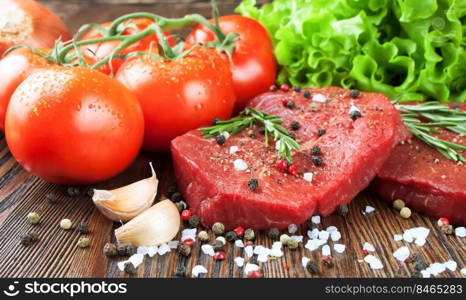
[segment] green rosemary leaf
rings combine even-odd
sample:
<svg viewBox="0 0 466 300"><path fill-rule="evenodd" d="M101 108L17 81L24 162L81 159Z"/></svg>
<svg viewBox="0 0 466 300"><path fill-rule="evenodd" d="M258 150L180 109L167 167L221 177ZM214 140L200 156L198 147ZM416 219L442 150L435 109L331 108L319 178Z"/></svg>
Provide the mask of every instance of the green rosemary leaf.
<svg viewBox="0 0 466 300"><path fill-rule="evenodd" d="M264 127L265 133L265 145L268 146L269 142L269 136L271 136L278 145L278 156L285 159L292 164L292 151L301 149L299 143L289 136L290 135L287 129L280 125L284 121L275 115L271 115L256 109L248 107L237 116L229 120L215 122L217 123L210 127L201 128L202 135L207 138L216 136L226 132L232 135L238 133L246 128L251 127L256 123Z"/></svg>

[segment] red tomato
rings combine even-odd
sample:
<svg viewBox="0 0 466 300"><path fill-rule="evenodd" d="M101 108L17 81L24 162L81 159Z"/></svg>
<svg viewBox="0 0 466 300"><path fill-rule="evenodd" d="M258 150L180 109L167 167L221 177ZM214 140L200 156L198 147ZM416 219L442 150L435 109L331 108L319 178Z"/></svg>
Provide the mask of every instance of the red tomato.
<svg viewBox="0 0 466 300"><path fill-rule="evenodd" d="M21 82L33 71L49 65L49 62L43 57L33 52L27 48L20 48L10 53L0 61L0 130L4 130L4 126L6 111L8 104L13 93ZM43 49L42 51L48 51Z"/></svg>
<svg viewBox="0 0 466 300"><path fill-rule="evenodd" d="M6 139L12 154L25 169L49 182L65 184L83 184L98 182L109 178L119 173L129 165L139 152L144 132L144 123L141 108L133 94L119 82L97 71L79 67L75 68L53 67L32 73L17 89L11 99L7 112L5 127Z"/></svg>
<svg viewBox="0 0 466 300"><path fill-rule="evenodd" d="M111 53L120 43L119 41L111 41L98 44L87 45L81 48L84 48L83 52L87 62L91 64L99 61ZM125 55L133 52L142 51L146 51L152 48L152 53L157 53L157 42L158 40L155 34L152 34L126 48L120 52L120 55ZM121 26L128 26L122 34L127 36L136 34L144 30L155 22L149 19L141 18L137 18L121 24ZM103 37L99 31L93 29L87 32L80 40L89 40ZM113 59L112 62L113 71L117 72L119 68L124 61L121 59ZM98 70L107 74L111 73L111 71L107 64L106 66ZM110 28L112 22L107 22L100 25L106 29ZM170 37L170 33L166 32L164 33L171 45L173 41Z"/></svg>
<svg viewBox="0 0 466 300"><path fill-rule="evenodd" d="M265 28L258 22L250 18L238 15L223 16L219 18L220 27L224 33L236 33L240 36L236 43L232 57L232 63L231 68L237 101L235 107L235 112L244 108L249 100L258 95L268 90L270 86L275 83L276 75L276 63L273 52L273 44ZM187 38L187 43L192 44L200 42L205 43L215 40L214 33L202 24L193 30Z"/></svg>
<svg viewBox="0 0 466 300"><path fill-rule="evenodd" d="M146 56L142 57L133 57L124 63L115 77L126 86L135 94L142 106L145 120L145 130L144 148L149 150L162 151L169 151L170 141L176 137L198 127L210 124L215 116L226 120L231 115L235 99L229 67L225 60L212 49L203 47L199 47L186 57L174 60L158 59Z"/></svg>

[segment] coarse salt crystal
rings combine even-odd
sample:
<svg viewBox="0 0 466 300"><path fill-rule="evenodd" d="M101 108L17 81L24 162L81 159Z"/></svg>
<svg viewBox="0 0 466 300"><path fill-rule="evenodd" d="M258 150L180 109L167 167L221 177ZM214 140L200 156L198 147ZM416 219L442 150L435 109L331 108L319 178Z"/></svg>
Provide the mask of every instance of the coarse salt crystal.
<svg viewBox="0 0 466 300"><path fill-rule="evenodd" d="M247 263L245 267L244 272L246 275L250 273L251 272L259 270L259 266L255 264L249 263Z"/></svg>
<svg viewBox="0 0 466 300"><path fill-rule="evenodd" d="M314 96L313 94L312 100L316 102L322 102L322 103L327 101L327 99L325 95L321 94L315 94Z"/></svg>
<svg viewBox="0 0 466 300"><path fill-rule="evenodd" d="M148 249L147 253L149 257L153 257L154 255L158 253L158 247L156 246L150 246Z"/></svg>
<svg viewBox="0 0 466 300"><path fill-rule="evenodd" d="M158 249L158 253L159 255L163 255L171 251L171 250L167 243L160 245Z"/></svg>
<svg viewBox="0 0 466 300"><path fill-rule="evenodd" d="M279 248L272 248L270 252L270 256L277 257L282 257L283 255L283 251Z"/></svg>
<svg viewBox="0 0 466 300"><path fill-rule="evenodd" d="M311 172L307 172L303 174L303 179L308 182L312 182L313 178L313 173Z"/></svg>
<svg viewBox="0 0 466 300"><path fill-rule="evenodd" d="M368 263L372 269L382 269L383 267L383 265L379 259L372 255L368 255L364 257L364 261Z"/></svg>
<svg viewBox="0 0 466 300"><path fill-rule="evenodd" d="M425 245L426 241L425 239L416 239L415 242L415 244L421 247Z"/></svg>
<svg viewBox="0 0 466 300"><path fill-rule="evenodd" d="M404 231L403 235L403 239L407 242L411 243L414 241L417 245L422 246L424 245L425 241L431 231L427 228L421 227L415 227Z"/></svg>
<svg viewBox="0 0 466 300"><path fill-rule="evenodd" d="M394 241L398 242L399 241L403 240L403 235L399 234L395 234L394 237Z"/></svg>
<svg viewBox="0 0 466 300"><path fill-rule="evenodd" d="M451 260L448 261L444 263L444 264L446 268L453 272L455 271L457 267L457 263L455 261Z"/></svg>
<svg viewBox="0 0 466 300"><path fill-rule="evenodd" d="M244 248L244 244L242 240L239 239L235 241L235 246L239 248Z"/></svg>
<svg viewBox="0 0 466 300"><path fill-rule="evenodd" d="M271 250L271 249L264 247L260 245L254 248L254 254L261 255L269 256L268 255L270 254Z"/></svg>
<svg viewBox="0 0 466 300"><path fill-rule="evenodd" d="M466 237L466 228L464 227L458 227L456 228L455 229L455 235L458 237L462 237L460 238Z"/></svg>
<svg viewBox="0 0 466 300"><path fill-rule="evenodd" d="M247 163L243 160L241 159L237 159L233 162L234 168L235 170L239 171L243 171L247 169L248 167Z"/></svg>
<svg viewBox="0 0 466 300"><path fill-rule="evenodd" d="M268 255L263 254L259 254L261 255L258 255L257 260L260 262L264 263L268 261Z"/></svg>
<svg viewBox="0 0 466 300"><path fill-rule="evenodd" d="M297 236L299 235L294 235L289 237L295 240L299 243L301 243L303 240L303 236L301 235Z"/></svg>
<svg viewBox="0 0 466 300"><path fill-rule="evenodd" d="M326 240L312 239L310 241L309 239L305 246L305 248L310 249L308 250L313 251L317 249L322 245L326 244Z"/></svg>
<svg viewBox="0 0 466 300"><path fill-rule="evenodd" d="M334 226L330 226L326 228L326 231L330 233L338 231L338 228Z"/></svg>
<svg viewBox="0 0 466 300"><path fill-rule="evenodd" d="M193 277L197 277L200 275L198 274L207 273L208 271L204 266L200 265L195 265L197 266L193 267L192 271L192 275Z"/></svg>
<svg viewBox="0 0 466 300"><path fill-rule="evenodd" d="M371 206L366 206L365 209L365 213L371 213L375 211L375 208Z"/></svg>
<svg viewBox="0 0 466 300"><path fill-rule="evenodd" d="M172 249L176 249L178 247L179 241L175 240L168 242L168 246Z"/></svg>
<svg viewBox="0 0 466 300"><path fill-rule="evenodd" d="M245 253L249 258L253 256L253 247L249 245L248 247L247 245L244 249Z"/></svg>
<svg viewBox="0 0 466 300"><path fill-rule="evenodd" d="M429 271L425 270L421 270L420 272L421 272L423 278L430 278L430 274L431 275Z"/></svg>
<svg viewBox="0 0 466 300"><path fill-rule="evenodd" d="M288 231L291 235L292 234L296 233L298 228L296 224L290 224L288 227Z"/></svg>
<svg viewBox="0 0 466 300"><path fill-rule="evenodd" d="M137 253L140 254L144 255L148 253L148 251L149 247L145 246L139 246L137 249Z"/></svg>
<svg viewBox="0 0 466 300"><path fill-rule="evenodd" d="M272 249L277 249L275 248L281 249L282 247L282 243L279 241L275 241L272 245Z"/></svg>
<svg viewBox="0 0 466 300"><path fill-rule="evenodd" d="M343 244L335 244L334 246L334 250L338 253L343 253L345 250L346 246Z"/></svg>
<svg viewBox="0 0 466 300"><path fill-rule="evenodd" d="M331 251L329 246L328 245L324 245L322 248L322 255L325 256L329 256L331 255Z"/></svg>
<svg viewBox="0 0 466 300"><path fill-rule="evenodd" d="M354 113L355 112L361 112L359 108L352 104L349 110L349 113L350 115Z"/></svg>
<svg viewBox="0 0 466 300"><path fill-rule="evenodd" d="M307 265L310 260L308 257L303 256L302 259L302 264L303 268L306 268Z"/></svg>
<svg viewBox="0 0 466 300"><path fill-rule="evenodd" d="M341 233L338 231L333 231L335 232L331 232L331 237L332 241L339 241L341 238Z"/></svg>
<svg viewBox="0 0 466 300"><path fill-rule="evenodd" d="M229 149L229 154L231 155L236 153L239 149L239 147L237 146L231 146Z"/></svg>
<svg viewBox="0 0 466 300"><path fill-rule="evenodd" d="M363 250L366 250L370 252L374 252L375 250L374 246L371 244L367 242L365 242L363 246Z"/></svg>
<svg viewBox="0 0 466 300"><path fill-rule="evenodd" d="M405 246L401 247L394 252L393 255L398 261L403 262L409 257L410 253L409 248Z"/></svg>
<svg viewBox="0 0 466 300"><path fill-rule="evenodd" d="M201 249L203 253L210 256L214 256L215 254L215 252L213 248L210 244L205 244L201 246Z"/></svg>
<svg viewBox="0 0 466 300"><path fill-rule="evenodd" d="M182 232L181 239L182 243L184 240L189 239L195 240L196 239L196 235L197 229L195 228L191 228L193 229L184 229Z"/></svg>
<svg viewBox="0 0 466 300"><path fill-rule="evenodd" d="M128 261L132 263L135 268L136 268L142 263L144 259L144 255L142 254L135 254L130 257L129 257Z"/></svg>
<svg viewBox="0 0 466 300"><path fill-rule="evenodd" d="M128 260L124 260L126 261L121 261L117 263L117 267L118 267L120 271L124 271L124 266L125 268L126 263L128 263Z"/></svg>
<svg viewBox="0 0 466 300"><path fill-rule="evenodd" d="M427 268L426 269L431 275L435 276L445 271L446 269L445 265L442 263L433 263Z"/></svg>
<svg viewBox="0 0 466 300"><path fill-rule="evenodd" d="M321 220L320 216L319 215L315 215L317 216L313 216L311 219L311 222L315 224L320 224Z"/></svg>
<svg viewBox="0 0 466 300"><path fill-rule="evenodd" d="M462 268L460 271L461 274L466 277L466 268Z"/></svg>
<svg viewBox="0 0 466 300"><path fill-rule="evenodd" d="M244 258L240 257L236 257L234 260L234 261L238 267L243 267L244 265Z"/></svg>
<svg viewBox="0 0 466 300"><path fill-rule="evenodd" d="M319 232L318 238L321 240L326 240L324 241L328 240L329 236L330 236L329 232L323 230Z"/></svg>
<svg viewBox="0 0 466 300"><path fill-rule="evenodd" d="M310 229L307 233L308 237L311 239L317 239L319 234L319 230L316 228L315 228L311 231Z"/></svg>

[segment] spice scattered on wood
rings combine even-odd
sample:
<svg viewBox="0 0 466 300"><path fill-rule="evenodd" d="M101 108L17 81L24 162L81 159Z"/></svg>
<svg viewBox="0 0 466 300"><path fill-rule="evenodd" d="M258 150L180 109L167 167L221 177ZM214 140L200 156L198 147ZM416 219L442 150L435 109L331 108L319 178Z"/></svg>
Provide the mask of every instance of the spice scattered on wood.
<svg viewBox="0 0 466 300"><path fill-rule="evenodd" d="M259 183L257 179L253 178L248 181L248 186L251 191L256 191L259 185Z"/></svg>
<svg viewBox="0 0 466 300"><path fill-rule="evenodd" d="M362 116L361 112L357 110L353 110L352 112L351 110L350 117L353 121L356 121L357 119L362 118Z"/></svg>
<svg viewBox="0 0 466 300"><path fill-rule="evenodd" d="M60 221L60 227L65 230L69 230L72 226L72 224L71 220L65 218Z"/></svg>
<svg viewBox="0 0 466 300"><path fill-rule="evenodd" d="M78 226L78 229L81 234L87 234L89 232L89 228L87 223L81 222L80 222Z"/></svg>
<svg viewBox="0 0 466 300"><path fill-rule="evenodd" d="M290 126L292 130L296 130L295 131L300 129L301 126L299 122L298 121L295 121L291 122Z"/></svg>
<svg viewBox="0 0 466 300"><path fill-rule="evenodd" d="M241 226L239 226L234 229L233 230L236 234L238 238L242 238L244 234L245 231L243 227Z"/></svg>
<svg viewBox="0 0 466 300"><path fill-rule="evenodd" d="M212 231L213 231L215 235L222 235L225 231L225 227L222 223L218 222L217 222L215 223L214 223L212 227Z"/></svg>
<svg viewBox="0 0 466 300"><path fill-rule="evenodd" d="M251 241L255 239L255 233L253 229L246 229L246 231L244 233L244 239L248 241Z"/></svg>
<svg viewBox="0 0 466 300"><path fill-rule="evenodd" d="M180 243L177 248L178 253L183 256L187 257L190 256L191 252L191 247L183 243Z"/></svg>
<svg viewBox="0 0 466 300"><path fill-rule="evenodd" d="M131 256L137 253L137 247L136 247L132 245L126 245L126 254L127 256Z"/></svg>
<svg viewBox="0 0 466 300"><path fill-rule="evenodd" d="M407 207L403 207L400 211L401 218L402 217L406 219L410 218L411 214L411 209Z"/></svg>
<svg viewBox="0 0 466 300"><path fill-rule="evenodd" d="M322 157L318 156L314 156L313 158L312 156L312 161L315 166L321 166L323 163L323 161Z"/></svg>
<svg viewBox="0 0 466 300"><path fill-rule="evenodd" d="M453 234L454 230L453 226L451 225L446 225L441 227L441 231L446 234L449 235Z"/></svg>
<svg viewBox="0 0 466 300"><path fill-rule="evenodd" d="M184 221L188 221L193 215L191 211L187 209L186 209L181 212L181 216L183 220Z"/></svg>
<svg viewBox="0 0 466 300"><path fill-rule="evenodd" d="M310 151L310 154L315 156L316 155L320 155L321 153L321 148L318 146L316 145L312 147Z"/></svg>
<svg viewBox="0 0 466 300"><path fill-rule="evenodd" d="M299 244L298 241L293 238L288 238L286 241L286 245L290 250L294 250L298 248Z"/></svg>
<svg viewBox="0 0 466 300"><path fill-rule="evenodd" d="M215 240L220 241L224 246L226 244L226 240L225 237L221 236L219 236L215 238L217 239Z"/></svg>
<svg viewBox="0 0 466 300"><path fill-rule="evenodd" d="M284 245L287 245L288 241L290 238L287 234L283 234L282 235L281 234L279 238L280 242Z"/></svg>
<svg viewBox="0 0 466 300"><path fill-rule="evenodd" d="M117 247L112 243L106 243L103 248L103 252L105 256L110 257L114 257L118 255Z"/></svg>
<svg viewBox="0 0 466 300"><path fill-rule="evenodd" d="M350 90L349 94L351 98L355 98L354 99L359 97L360 95L360 91L356 89L351 89L353 90Z"/></svg>
<svg viewBox="0 0 466 300"><path fill-rule="evenodd" d="M127 252L127 248L126 246L128 245L118 245L117 247L117 251L119 256L128 256Z"/></svg>
<svg viewBox="0 0 466 300"><path fill-rule="evenodd" d="M39 223L40 221L40 217L36 212L32 212L27 215L27 219L30 224L35 225Z"/></svg>
<svg viewBox="0 0 466 300"><path fill-rule="evenodd" d="M317 134L318 138L319 137L323 136L326 132L326 130L324 129L318 129Z"/></svg>
<svg viewBox="0 0 466 300"><path fill-rule="evenodd" d="M214 255L214 259L217 260L225 260L226 258L226 253L223 251L217 251Z"/></svg>
<svg viewBox="0 0 466 300"><path fill-rule="evenodd" d="M252 271L248 273L248 278L262 278L263 276L262 272L259 270L254 270L256 271Z"/></svg>
<svg viewBox="0 0 466 300"><path fill-rule="evenodd" d="M176 277L183 278L181 277L186 277L186 267L184 266L178 266L174 272L174 276Z"/></svg>
<svg viewBox="0 0 466 300"><path fill-rule="evenodd" d="M232 231L228 231L225 235L225 239L229 242L233 242L237 239L237 235L236 232Z"/></svg>
<svg viewBox="0 0 466 300"><path fill-rule="evenodd" d="M189 218L188 222L191 227L196 228L198 227L200 223L200 219L199 216L195 215L194 215Z"/></svg>
<svg viewBox="0 0 466 300"><path fill-rule="evenodd" d="M187 208L188 207L186 203L187 202L181 201L177 202L176 201L175 205L177 208L179 212L181 212Z"/></svg>
<svg viewBox="0 0 466 300"><path fill-rule="evenodd" d="M137 274L137 270L131 262L127 262L124 267L124 272L130 275L135 275Z"/></svg>
<svg viewBox="0 0 466 300"><path fill-rule="evenodd" d="M274 241L276 241L280 239L280 233L279 229L275 228L270 228L267 232L267 236Z"/></svg>
<svg viewBox="0 0 466 300"><path fill-rule="evenodd" d="M312 274L318 274L320 273L318 264L317 263L315 260L309 260L306 266L307 271L311 273Z"/></svg>
<svg viewBox="0 0 466 300"><path fill-rule="evenodd" d="M344 205L339 205L337 211L339 215L345 217L348 213L349 210L347 205L343 204Z"/></svg>
<svg viewBox="0 0 466 300"><path fill-rule="evenodd" d="M304 90L303 95L305 99L310 99L311 97L311 92L308 90Z"/></svg>
<svg viewBox="0 0 466 300"><path fill-rule="evenodd" d="M209 236L208 232L203 230L198 233L198 238L201 242L205 242L209 241Z"/></svg>
<svg viewBox="0 0 466 300"><path fill-rule="evenodd" d="M77 246L81 248L85 248L89 246L90 244L90 239L86 237L80 237L78 241Z"/></svg>
<svg viewBox="0 0 466 300"><path fill-rule="evenodd" d="M450 225L450 223L448 219L444 217L440 218L439 218L437 222L438 226L441 227L448 225Z"/></svg>
<svg viewBox="0 0 466 300"><path fill-rule="evenodd" d="M67 191L68 196L72 197L76 197L80 195L80 189L76 187L69 187L68 186Z"/></svg>
<svg viewBox="0 0 466 300"><path fill-rule="evenodd" d="M219 240L215 240L212 244L213 249L217 252L218 251L224 251L224 243L223 243Z"/></svg>
<svg viewBox="0 0 466 300"><path fill-rule="evenodd" d="M222 134L215 136L215 140L218 145L224 145L226 141L226 139L224 135Z"/></svg>
<svg viewBox="0 0 466 300"><path fill-rule="evenodd" d="M29 246L38 241L38 234L33 232L29 232L31 233L27 233L27 234L20 237L20 241L21 245L25 246Z"/></svg>
<svg viewBox="0 0 466 300"><path fill-rule="evenodd" d="M396 199L393 203L393 206L396 210L401 211L401 209L405 207L405 203L404 201L400 199Z"/></svg>
<svg viewBox="0 0 466 300"><path fill-rule="evenodd" d="M182 194L178 192L174 192L171 196L170 199L174 202L178 202L183 200Z"/></svg>
<svg viewBox="0 0 466 300"><path fill-rule="evenodd" d="M54 204L58 201L58 197L54 194L52 193L50 193L46 195L46 199L49 204Z"/></svg>

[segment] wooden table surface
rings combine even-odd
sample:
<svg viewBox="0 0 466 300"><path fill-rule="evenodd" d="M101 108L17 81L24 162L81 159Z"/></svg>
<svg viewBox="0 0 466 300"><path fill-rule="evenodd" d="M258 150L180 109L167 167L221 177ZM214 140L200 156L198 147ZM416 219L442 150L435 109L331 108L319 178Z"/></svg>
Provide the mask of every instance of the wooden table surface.
<svg viewBox="0 0 466 300"><path fill-rule="evenodd" d="M109 221L96 210L90 198L84 195L72 198L66 195L66 187L47 183L25 171L14 159L8 151L4 136L0 136L0 277L128 277L117 268L118 259L108 259L101 253L105 242L115 242L113 231L118 225ZM302 256L320 260L321 250L310 252L301 245L295 252L285 248L283 257L260 265L266 277L410 277L415 271L412 264L398 264L392 254L397 249L407 243L394 241L392 236L412 227L421 226L429 228L431 232L424 247L408 244L411 253L418 253L427 264L452 260L459 264L456 272L443 272L440 277L461 277L459 269L466 267L466 240L443 234L436 225L436 220L416 213L408 220L403 219L387 204L378 200L368 192L363 192L349 206L350 211L346 218L336 215L324 218L319 228L325 228L331 225L337 226L342 235L341 243L346 245L346 253L334 255L334 267L321 266L321 275L312 275L301 266ZM160 2L148 0L143 4L134 4L132 0L75 1L43 0L45 4L59 14L73 31L82 23L107 21L124 13L146 10L169 16L180 16L190 12L202 13L208 16L210 11L208 1L173 0ZM183 258L173 251L163 256L146 257L144 263L138 268L137 277L171 277L177 267L185 265L189 277L193 266L200 264L205 266L209 273L200 277L244 277L242 268L238 268L232 260L237 256L244 256L243 250L228 244L226 250L229 259L220 263L201 253L200 244L196 243L189 258ZM167 187L175 182L170 155L142 153L130 168L116 178L95 186L101 188L114 188L149 176L148 161L154 161L160 184L157 199L166 196ZM83 250L75 245L81 236L76 229L64 231L58 226L62 218L70 218L74 223L87 222L90 227L91 246ZM362 246L365 241L373 244L377 250L373 253L383 262L383 270L372 270L363 260ZM37 232L40 241L29 247L20 246L20 236L29 232ZM231 13L239 1L219 1L221 10L224 14ZM41 215L40 225L32 226L27 221L25 216L33 210ZM272 242L261 233L256 240L256 244L270 247ZM50 205L45 198L50 192L59 196L58 203ZM375 213L363 215L366 204L376 208ZM306 235L306 231L301 229L298 234ZM88 187L82 187L83 194Z"/></svg>

